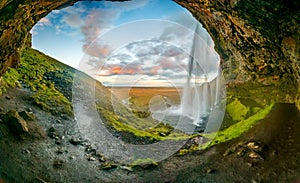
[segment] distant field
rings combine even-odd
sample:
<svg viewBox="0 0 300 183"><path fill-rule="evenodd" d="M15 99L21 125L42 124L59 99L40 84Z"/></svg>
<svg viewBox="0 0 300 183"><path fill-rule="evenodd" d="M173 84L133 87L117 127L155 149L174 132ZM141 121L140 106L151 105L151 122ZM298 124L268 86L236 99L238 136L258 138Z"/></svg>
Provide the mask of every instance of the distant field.
<svg viewBox="0 0 300 183"><path fill-rule="evenodd" d="M141 110L146 111L148 111L148 106L149 102L153 97L158 96L169 98L167 99L174 104L180 104L180 100L182 89L182 88L161 87L135 87L131 88L123 87L113 87L115 88L110 88L110 89L115 96L121 100L125 100L129 98L131 96L130 101L132 104L130 107L133 109L141 111Z"/></svg>

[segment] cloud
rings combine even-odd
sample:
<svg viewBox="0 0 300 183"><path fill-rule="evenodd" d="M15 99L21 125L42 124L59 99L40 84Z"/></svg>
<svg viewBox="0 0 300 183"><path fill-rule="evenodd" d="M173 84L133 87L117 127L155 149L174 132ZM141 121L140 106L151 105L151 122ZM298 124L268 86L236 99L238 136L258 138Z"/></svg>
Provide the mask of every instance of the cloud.
<svg viewBox="0 0 300 183"><path fill-rule="evenodd" d="M155 40L149 40L145 41L135 42L126 46L119 50L106 61L104 67L102 67L99 75L105 76L120 75L135 75L142 74L148 76L162 76L170 78L175 78L179 74L186 75L186 71L188 59L188 54L181 49L169 44Z"/></svg>
<svg viewBox="0 0 300 183"><path fill-rule="evenodd" d="M62 21L71 27L74 28L80 27L82 25L83 21L79 14L74 12L73 12L69 14L67 14L63 17Z"/></svg>
<svg viewBox="0 0 300 183"><path fill-rule="evenodd" d="M37 35L39 31L39 30L43 30L46 26L51 26L52 24L50 20L48 20L50 19L45 17L43 18L38 22L36 24L30 31L31 34L33 35Z"/></svg>
<svg viewBox="0 0 300 183"><path fill-rule="evenodd" d="M104 32L109 29L113 27L114 22L118 19L123 12L129 11L135 9L144 7L147 4L148 0L132 0L134 1L122 2L123 3L117 2L101 2L104 7L94 7L90 9L83 23L80 28L80 30L84 37L83 42L83 49L85 53L91 56L100 58L98 65L103 64L103 58L107 57L112 51L110 47L104 43L97 43L93 42Z"/></svg>

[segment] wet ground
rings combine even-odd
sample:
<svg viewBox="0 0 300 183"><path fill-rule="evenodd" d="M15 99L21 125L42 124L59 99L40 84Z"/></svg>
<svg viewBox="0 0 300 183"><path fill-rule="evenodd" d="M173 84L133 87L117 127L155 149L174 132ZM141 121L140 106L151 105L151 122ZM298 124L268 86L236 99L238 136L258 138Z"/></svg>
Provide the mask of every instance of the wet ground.
<svg viewBox="0 0 300 183"><path fill-rule="evenodd" d="M294 105L281 103L276 104L267 118L259 122L249 131L238 138L228 142L220 144L205 151L189 153L182 156L175 154L157 165L133 168L123 165L115 165L103 171L104 163L111 163L98 153L86 139L80 139L80 134L75 120L62 115L54 116L35 106L30 98L31 92L21 89L11 89L0 97L0 107L4 113L12 109L32 111L38 120L33 121L35 127L41 129L44 133L22 140L16 137L11 131L6 124L0 123L0 182L285 182L297 182L300 178L300 113ZM55 132L53 137L48 135L52 126Z"/></svg>

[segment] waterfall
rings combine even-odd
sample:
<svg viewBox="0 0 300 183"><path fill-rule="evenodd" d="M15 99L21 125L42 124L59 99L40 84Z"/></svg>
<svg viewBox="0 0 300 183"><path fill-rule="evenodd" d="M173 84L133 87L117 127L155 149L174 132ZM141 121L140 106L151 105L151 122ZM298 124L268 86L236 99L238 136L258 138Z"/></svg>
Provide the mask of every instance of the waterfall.
<svg viewBox="0 0 300 183"><path fill-rule="evenodd" d="M187 133L193 133L196 131L206 131L208 126L210 126L208 130L215 129L216 124L219 124L217 119L222 116L218 105L220 105L221 91L222 84L220 80L222 76L219 67L219 58L213 51L213 43L203 31L199 29L199 24L197 24L195 31L191 50L187 67L187 75L186 82L182 91L181 100L181 104L178 106L173 106L164 110L156 110L150 106L150 110L154 119L158 119L173 126L177 129L181 130ZM213 120L212 124L207 124ZM161 116L163 119L157 117Z"/></svg>
<svg viewBox="0 0 300 183"><path fill-rule="evenodd" d="M188 72L187 81L184 87L181 102L182 115L190 118L193 120L193 124L197 125L202 122L201 119L208 114L211 107L211 101L210 97L212 97L209 82L208 84L208 79L204 71L197 60L195 62L195 52L201 52L202 58L204 63L207 58L207 51L203 49L203 45L201 45L200 50L196 45L197 42L196 37L199 30L199 25L197 25L194 36L193 43L189 59L188 68Z"/></svg>

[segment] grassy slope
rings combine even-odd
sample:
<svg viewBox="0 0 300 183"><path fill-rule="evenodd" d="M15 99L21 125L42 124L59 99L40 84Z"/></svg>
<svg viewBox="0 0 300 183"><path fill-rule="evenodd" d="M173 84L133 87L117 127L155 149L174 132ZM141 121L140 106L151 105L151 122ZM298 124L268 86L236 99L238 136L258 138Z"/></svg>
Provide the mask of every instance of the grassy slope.
<svg viewBox="0 0 300 183"><path fill-rule="evenodd" d="M7 87L28 87L33 93L32 97L35 103L40 106L43 110L48 111L54 114L66 114L72 116L71 94L73 77L75 70L44 54L32 49L28 48L23 51L21 58L21 66L17 69L10 69L0 80L0 94L5 91ZM101 115L107 122L111 126L117 131L126 132L138 137L146 137L155 140L171 139L175 140L188 138L188 136L178 132L174 132L172 128L166 125L158 124L154 121L146 121L142 118L138 118L135 114L120 104L112 106L112 97L107 89L98 82L96 85L96 102L97 108ZM228 126L223 128L218 134L201 134L207 138L214 137L211 144L204 144L208 147L237 137L250 128L257 121L263 118L268 114L272 107L271 101L265 101L258 97L256 102L249 100L249 97L242 96L244 92L235 92L229 93L227 109L227 117L224 122L229 121ZM166 137L159 135L162 133L167 134L172 133ZM248 93L255 92L255 90L247 91ZM192 147L194 150L200 147ZM118 111L117 115L114 111ZM149 128L154 125L155 127Z"/></svg>
<svg viewBox="0 0 300 183"><path fill-rule="evenodd" d="M36 50L29 48L23 50L21 57L21 63L20 67L16 69L11 68L0 79L0 95L5 92L8 87L22 87L30 89L33 93L32 98L35 104L42 108L42 109L55 115L62 114L73 116L71 99L73 79L75 71L76 70ZM96 84L96 102L97 108L103 118L107 120L107 123L118 131L128 132L138 137L145 137L156 140L161 140L160 132L172 131L173 129L165 125L162 125L153 120L144 120L143 118L139 118L125 107L121 104L112 106L111 100L113 98L108 90L98 82ZM91 78L82 73L82 83L86 79L91 80ZM176 131L175 134L170 136L176 136ZM114 113L118 110L118 114ZM140 130L142 129L148 129L146 130ZM153 128L149 127L154 126Z"/></svg>

